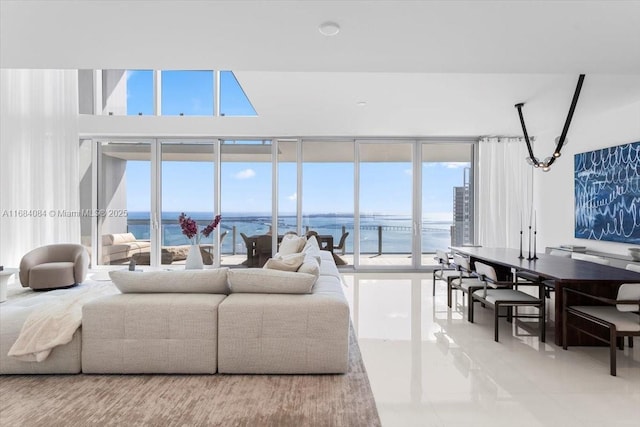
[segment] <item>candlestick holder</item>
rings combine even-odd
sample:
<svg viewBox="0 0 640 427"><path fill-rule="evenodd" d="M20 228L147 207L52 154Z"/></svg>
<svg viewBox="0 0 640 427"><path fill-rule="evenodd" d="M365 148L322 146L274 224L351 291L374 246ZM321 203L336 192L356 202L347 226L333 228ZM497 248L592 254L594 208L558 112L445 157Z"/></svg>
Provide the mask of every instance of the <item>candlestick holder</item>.
<svg viewBox="0 0 640 427"><path fill-rule="evenodd" d="M523 254L523 232L521 228L520 233L520 248L519 259L524 259Z"/></svg>
<svg viewBox="0 0 640 427"><path fill-rule="evenodd" d="M532 228L530 224L529 228L528 249L528 255L527 260L532 260L531 253L531 236Z"/></svg>
<svg viewBox="0 0 640 427"><path fill-rule="evenodd" d="M532 256L531 260L536 260L538 259L537 254L536 244L537 236L537 230L534 230L533 250L533 258Z"/></svg>

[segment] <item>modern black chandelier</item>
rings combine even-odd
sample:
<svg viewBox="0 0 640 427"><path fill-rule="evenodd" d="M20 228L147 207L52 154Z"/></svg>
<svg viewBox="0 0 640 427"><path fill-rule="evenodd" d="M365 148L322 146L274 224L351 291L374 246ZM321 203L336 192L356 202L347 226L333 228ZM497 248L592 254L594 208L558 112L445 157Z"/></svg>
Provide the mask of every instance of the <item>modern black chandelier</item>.
<svg viewBox="0 0 640 427"><path fill-rule="evenodd" d="M561 135L555 139L556 147L552 156L546 158L542 161L535 157L532 149L531 144L526 128L522 111L523 103L519 103L514 106L518 111L519 116L524 135L524 138L528 148L529 156L526 160L528 164L536 168L540 168L546 172L550 170L550 166L561 156L561 150L566 141L566 137L569 127L580 93L585 76L584 74L580 74L567 117Z"/></svg>

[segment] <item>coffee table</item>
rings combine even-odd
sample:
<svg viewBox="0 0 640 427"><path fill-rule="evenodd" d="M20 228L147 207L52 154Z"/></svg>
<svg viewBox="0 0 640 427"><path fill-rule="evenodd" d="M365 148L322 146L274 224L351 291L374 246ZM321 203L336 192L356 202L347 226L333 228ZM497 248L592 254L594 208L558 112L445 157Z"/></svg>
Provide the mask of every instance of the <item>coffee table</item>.
<svg viewBox="0 0 640 427"><path fill-rule="evenodd" d="M11 276L19 272L19 269L15 268L4 268L0 273L0 303L7 300L7 284Z"/></svg>

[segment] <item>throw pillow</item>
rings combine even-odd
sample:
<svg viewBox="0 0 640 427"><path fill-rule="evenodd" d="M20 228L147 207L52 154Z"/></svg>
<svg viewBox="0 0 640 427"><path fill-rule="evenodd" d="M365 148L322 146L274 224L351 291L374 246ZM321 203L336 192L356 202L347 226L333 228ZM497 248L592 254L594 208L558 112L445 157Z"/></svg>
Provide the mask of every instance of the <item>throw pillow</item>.
<svg viewBox="0 0 640 427"><path fill-rule="evenodd" d="M317 260L314 256L306 255L303 262L300 266L297 271L300 273L312 274L316 277L318 277L320 273L320 267Z"/></svg>
<svg viewBox="0 0 640 427"><path fill-rule="evenodd" d="M287 255L300 252L304 246L306 242L306 237L301 237L294 235L285 235L281 241L278 253L281 255Z"/></svg>
<svg viewBox="0 0 640 427"><path fill-rule="evenodd" d="M305 256L303 253L297 253L293 254L270 258L262 268L271 269L285 271L291 271L295 272L302 264L304 260Z"/></svg>
<svg viewBox="0 0 640 427"><path fill-rule="evenodd" d="M228 275L229 285L232 293L264 293L287 294L303 294L310 293L312 287L316 280L316 277L310 274L266 269L230 269Z"/></svg>
<svg viewBox="0 0 640 427"><path fill-rule="evenodd" d="M172 271L142 271L142 272L123 270L110 271L109 276L117 288L123 293L203 293L228 294L227 274L228 268L221 268L217 269L194 270Z"/></svg>
<svg viewBox="0 0 640 427"><path fill-rule="evenodd" d="M302 250L303 253L308 256L312 256L316 258L318 265L322 264L321 263L321 250L315 236L310 236L312 237L308 238Z"/></svg>

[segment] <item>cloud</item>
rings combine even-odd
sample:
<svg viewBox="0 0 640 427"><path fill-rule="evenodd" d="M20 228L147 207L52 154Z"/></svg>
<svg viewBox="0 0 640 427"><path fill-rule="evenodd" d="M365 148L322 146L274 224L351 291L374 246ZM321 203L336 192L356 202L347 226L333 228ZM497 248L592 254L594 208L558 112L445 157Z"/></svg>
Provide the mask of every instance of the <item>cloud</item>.
<svg viewBox="0 0 640 427"><path fill-rule="evenodd" d="M407 175L412 176L412 169L406 169L405 168L404 173Z"/></svg>
<svg viewBox="0 0 640 427"><path fill-rule="evenodd" d="M446 161L445 166L450 169L455 169L460 168L469 167L469 163L467 162L447 162Z"/></svg>
<svg viewBox="0 0 640 427"><path fill-rule="evenodd" d="M467 167L471 167L469 162L422 162L423 168L429 168L437 166L443 166L450 169L455 169Z"/></svg>
<svg viewBox="0 0 640 427"><path fill-rule="evenodd" d="M290 199L288 200L295 201L297 198L297 193L294 193L286 198Z"/></svg>
<svg viewBox="0 0 640 427"><path fill-rule="evenodd" d="M241 180L254 178L256 174L254 170L252 169L246 169L239 172L234 175L235 178Z"/></svg>

